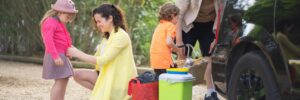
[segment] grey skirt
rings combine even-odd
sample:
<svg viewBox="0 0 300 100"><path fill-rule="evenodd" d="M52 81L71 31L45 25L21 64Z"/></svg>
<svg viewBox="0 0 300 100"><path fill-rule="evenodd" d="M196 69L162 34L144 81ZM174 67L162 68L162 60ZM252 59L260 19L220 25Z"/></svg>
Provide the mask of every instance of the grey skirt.
<svg viewBox="0 0 300 100"><path fill-rule="evenodd" d="M43 61L43 73L42 77L45 79L54 79L69 78L67 77L73 76L73 69L72 65L69 60L65 55L66 54L59 54L59 55L63 61L64 62L64 66L58 66L55 64L53 59L52 58L50 54L45 53Z"/></svg>

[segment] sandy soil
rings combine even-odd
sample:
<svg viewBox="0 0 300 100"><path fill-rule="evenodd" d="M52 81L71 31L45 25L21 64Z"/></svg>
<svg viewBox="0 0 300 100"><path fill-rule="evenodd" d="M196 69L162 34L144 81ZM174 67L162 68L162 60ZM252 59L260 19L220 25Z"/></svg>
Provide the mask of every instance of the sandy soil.
<svg viewBox="0 0 300 100"><path fill-rule="evenodd" d="M45 80L41 78L42 70L42 65L23 63L16 62L2 61L0 59L0 100L49 100L49 98L50 90L53 84L53 80ZM78 84L76 84L74 80L71 78L68 85L65 98L67 100L87 100L91 92L89 90L82 87Z"/></svg>
<svg viewBox="0 0 300 100"><path fill-rule="evenodd" d="M7 61L0 60L0 100L49 100L50 89L53 83L53 80L44 80L41 78L42 70L42 65L24 63ZM92 92L82 87L78 84L71 78L70 78L66 93L65 100L87 100L89 96ZM193 87L193 100L203 100L204 94L206 91L205 85L197 85Z"/></svg>

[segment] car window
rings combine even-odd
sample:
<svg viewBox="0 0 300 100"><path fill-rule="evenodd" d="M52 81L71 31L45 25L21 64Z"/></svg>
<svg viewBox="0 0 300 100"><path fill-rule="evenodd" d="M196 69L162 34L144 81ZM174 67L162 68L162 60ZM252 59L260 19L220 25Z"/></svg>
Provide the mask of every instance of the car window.
<svg viewBox="0 0 300 100"><path fill-rule="evenodd" d="M299 14L300 6L300 1L298 0L278 0L277 4L276 15L276 31L277 33L281 33L285 35L289 40L291 42L295 45L300 45L300 12Z"/></svg>
<svg viewBox="0 0 300 100"><path fill-rule="evenodd" d="M298 0L279 0L277 1L276 14L276 35L276 39L280 45L282 49L284 54L285 54L286 58L291 59L299 59L300 57L300 12L299 14L300 6L300 1Z"/></svg>
<svg viewBox="0 0 300 100"><path fill-rule="evenodd" d="M274 0L227 0L225 9L222 20L220 31L219 38L218 38L221 43L231 45L231 46L236 44L241 40L239 39L245 35L246 34L244 34L247 28L246 25L248 23L252 23L256 25L260 25L261 26L271 33L272 33L273 29L273 19L274 15L273 12Z"/></svg>

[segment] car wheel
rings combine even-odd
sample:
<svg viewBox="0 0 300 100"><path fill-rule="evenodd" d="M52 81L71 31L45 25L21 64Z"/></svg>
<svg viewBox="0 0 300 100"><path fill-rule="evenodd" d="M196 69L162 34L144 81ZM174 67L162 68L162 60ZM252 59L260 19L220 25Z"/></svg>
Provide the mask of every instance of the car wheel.
<svg viewBox="0 0 300 100"><path fill-rule="evenodd" d="M267 60L264 56L262 52L258 51L253 51L247 53L241 57L235 65L233 70L231 76L228 86L228 99L231 100L281 100L280 96L278 86L274 76L274 74Z"/></svg>

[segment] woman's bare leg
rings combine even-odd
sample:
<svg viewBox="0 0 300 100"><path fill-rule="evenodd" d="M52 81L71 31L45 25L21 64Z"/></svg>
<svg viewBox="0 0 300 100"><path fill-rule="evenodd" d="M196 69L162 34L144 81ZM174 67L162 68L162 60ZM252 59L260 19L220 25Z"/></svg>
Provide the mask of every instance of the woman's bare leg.
<svg viewBox="0 0 300 100"><path fill-rule="evenodd" d="M74 76L73 76L75 81L84 87L89 89L91 90L93 89L97 79L98 75L96 71L88 69L79 69L74 71Z"/></svg>

